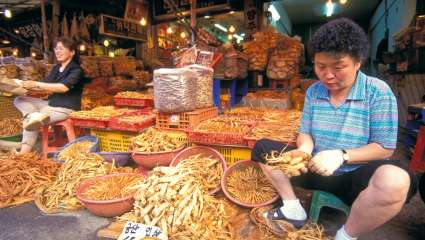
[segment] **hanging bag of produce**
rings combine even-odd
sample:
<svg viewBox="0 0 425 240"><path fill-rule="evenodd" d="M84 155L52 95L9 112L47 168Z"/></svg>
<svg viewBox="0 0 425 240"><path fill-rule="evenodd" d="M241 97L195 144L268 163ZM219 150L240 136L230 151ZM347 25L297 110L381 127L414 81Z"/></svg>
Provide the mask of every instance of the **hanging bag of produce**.
<svg viewBox="0 0 425 240"><path fill-rule="evenodd" d="M162 68L154 71L153 75L154 81L154 98L155 108L161 112L170 113L175 113L191 111L196 108L196 73L188 68Z"/></svg>

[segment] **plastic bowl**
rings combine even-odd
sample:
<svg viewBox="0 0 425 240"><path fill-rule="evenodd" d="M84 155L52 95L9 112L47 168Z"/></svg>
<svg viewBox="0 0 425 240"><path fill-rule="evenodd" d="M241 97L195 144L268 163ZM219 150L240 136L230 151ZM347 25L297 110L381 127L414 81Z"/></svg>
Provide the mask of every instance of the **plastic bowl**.
<svg viewBox="0 0 425 240"><path fill-rule="evenodd" d="M244 207L251 208L259 207L264 206L271 204L277 200L279 199L279 195L276 192L276 196L271 199L268 201L261 203L254 204L250 203L243 202L232 197L230 193L228 192L226 188L227 180L228 175L233 171L239 168L247 167L249 166L253 166L259 168L260 168L259 164L256 162L249 160L243 160L245 161L240 161L236 162L233 164L225 171L223 176L221 180L221 184L223 192L227 198L236 204ZM251 184L249 183L244 183L247 184Z"/></svg>
<svg viewBox="0 0 425 240"><path fill-rule="evenodd" d="M113 174L91 178L84 181L78 186L76 193L77 197L84 206L93 214L102 217L113 217L121 215L132 210L133 208L134 198L133 194L127 197L111 200L92 200L84 198L82 195L87 189L89 187L94 184L95 181L99 180L103 180L109 178L113 176L139 176L144 177L140 174L128 173L121 173L119 174Z"/></svg>
<svg viewBox="0 0 425 240"><path fill-rule="evenodd" d="M54 154L54 160L58 162L63 162L59 160L59 154L65 149L71 145L82 141L89 141L93 143L92 147L89 150L89 152L99 152L100 148L99 144L99 140L97 137L93 136L82 136L68 143L59 149L59 151Z"/></svg>
<svg viewBox="0 0 425 240"><path fill-rule="evenodd" d="M97 154L101 155L106 162L112 163L115 158L115 162L116 166L124 166L131 158L131 153L129 152L97 152Z"/></svg>
<svg viewBox="0 0 425 240"><path fill-rule="evenodd" d="M191 156L201 154L201 156L210 157L212 156L213 158L218 159L221 163L224 172L227 168L227 165L225 160L223 156L216 150L212 148L203 146L193 146L195 147L190 147L185 149L176 155L172 161L170 165L171 166L177 166L177 164L181 161L190 157ZM220 183L219 186L215 189L210 191L210 194L214 194L220 191L221 187Z"/></svg>
<svg viewBox="0 0 425 240"><path fill-rule="evenodd" d="M156 152L141 152L133 151L131 157L132 155L133 160L140 166L147 169L151 169L158 166L169 166L172 160L178 153L182 151L185 147L184 146L182 147L172 151Z"/></svg>

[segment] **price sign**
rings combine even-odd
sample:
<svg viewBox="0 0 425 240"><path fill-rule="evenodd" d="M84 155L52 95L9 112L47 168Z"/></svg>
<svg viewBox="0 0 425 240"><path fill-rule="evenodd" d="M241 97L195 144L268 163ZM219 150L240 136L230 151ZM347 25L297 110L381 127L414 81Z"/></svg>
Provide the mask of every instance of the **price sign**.
<svg viewBox="0 0 425 240"><path fill-rule="evenodd" d="M141 240L147 237L151 237L156 238L162 240L168 240L168 238L162 231L159 227L140 224L129 221L130 222L127 222L121 234L118 239L119 240Z"/></svg>

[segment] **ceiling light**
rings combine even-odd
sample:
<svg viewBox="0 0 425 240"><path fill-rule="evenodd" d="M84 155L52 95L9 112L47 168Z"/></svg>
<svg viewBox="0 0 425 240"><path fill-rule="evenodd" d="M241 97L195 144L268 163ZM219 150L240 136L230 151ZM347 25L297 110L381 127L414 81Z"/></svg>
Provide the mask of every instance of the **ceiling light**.
<svg viewBox="0 0 425 240"><path fill-rule="evenodd" d="M231 34L228 35L228 40L232 40L233 39L233 35Z"/></svg>
<svg viewBox="0 0 425 240"><path fill-rule="evenodd" d="M181 32L180 37L182 38L186 38L186 33L185 32Z"/></svg>
<svg viewBox="0 0 425 240"><path fill-rule="evenodd" d="M79 47L79 50L82 52L84 52L86 49L85 45L83 44L82 43Z"/></svg>
<svg viewBox="0 0 425 240"><path fill-rule="evenodd" d="M109 57L115 57L115 56L114 52L109 52Z"/></svg>
<svg viewBox="0 0 425 240"><path fill-rule="evenodd" d="M31 55L32 57L36 57L38 55L34 52L32 52Z"/></svg>
<svg viewBox="0 0 425 240"><path fill-rule="evenodd" d="M172 34L172 28L170 27L168 27L166 31L168 35L169 34Z"/></svg>
<svg viewBox="0 0 425 240"><path fill-rule="evenodd" d="M230 26L228 31L231 33L234 33L235 31L235 27L232 25Z"/></svg>
<svg viewBox="0 0 425 240"><path fill-rule="evenodd" d="M104 46L107 47L109 46L109 41L108 40L104 40L103 43Z"/></svg>
<svg viewBox="0 0 425 240"><path fill-rule="evenodd" d="M281 17L277 10L274 6L274 5L271 4L268 9L268 11L270 11L272 15L272 19L275 21L278 21L280 18Z"/></svg>
<svg viewBox="0 0 425 240"><path fill-rule="evenodd" d="M18 29L16 29L13 31L17 34L19 34L20 33Z"/></svg>
<svg viewBox="0 0 425 240"><path fill-rule="evenodd" d="M326 16L328 17L332 16L334 9L334 5L332 1L333 0L329 0L326 4Z"/></svg>
<svg viewBox="0 0 425 240"><path fill-rule="evenodd" d="M10 44L10 41L6 39L1 41L3 42L1 43L6 44Z"/></svg>
<svg viewBox="0 0 425 240"><path fill-rule="evenodd" d="M236 12L232 10L232 11L229 12L229 14L234 14Z"/></svg>
<svg viewBox="0 0 425 240"><path fill-rule="evenodd" d="M244 37L245 35L245 33L242 33L241 36Z"/></svg>
<svg viewBox="0 0 425 240"><path fill-rule="evenodd" d="M342 4L346 4L347 2L347 0L340 0L341 5Z"/></svg>
<svg viewBox="0 0 425 240"><path fill-rule="evenodd" d="M147 23L145 18L144 17L140 20L140 24L143 26L146 26L146 22Z"/></svg>
<svg viewBox="0 0 425 240"><path fill-rule="evenodd" d="M227 28L226 28L220 24L216 24L218 23L214 24L215 27L225 32L228 32Z"/></svg>
<svg viewBox="0 0 425 240"><path fill-rule="evenodd" d="M205 15L204 18L207 19L211 18L211 16L209 15Z"/></svg>
<svg viewBox="0 0 425 240"><path fill-rule="evenodd" d="M13 56L17 56L18 54L18 50L17 49L13 50L13 54L12 52Z"/></svg>
<svg viewBox="0 0 425 240"><path fill-rule="evenodd" d="M10 9L5 9L4 12L5 17L7 18L11 18L12 17L12 13Z"/></svg>

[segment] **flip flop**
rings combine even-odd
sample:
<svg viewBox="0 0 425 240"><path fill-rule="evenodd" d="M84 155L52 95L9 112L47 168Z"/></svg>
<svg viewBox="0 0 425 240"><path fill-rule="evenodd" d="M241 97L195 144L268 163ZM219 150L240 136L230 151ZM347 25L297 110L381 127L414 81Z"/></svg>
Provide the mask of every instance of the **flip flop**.
<svg viewBox="0 0 425 240"><path fill-rule="evenodd" d="M290 223L296 228L298 228L298 229L302 227L306 224L307 220L296 220L288 218L284 215L279 206L278 208L272 209L266 212L264 217L269 218L270 218L274 221L279 220L283 220Z"/></svg>

